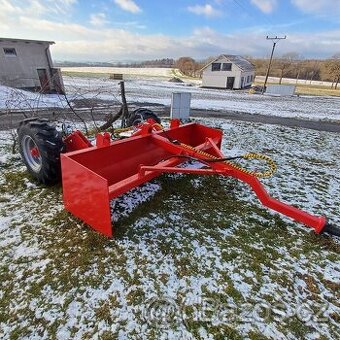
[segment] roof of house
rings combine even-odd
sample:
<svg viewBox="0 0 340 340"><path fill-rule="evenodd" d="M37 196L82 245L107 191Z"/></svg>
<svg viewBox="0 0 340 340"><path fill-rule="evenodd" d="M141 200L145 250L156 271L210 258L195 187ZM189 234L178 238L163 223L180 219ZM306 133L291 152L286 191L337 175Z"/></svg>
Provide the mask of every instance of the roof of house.
<svg viewBox="0 0 340 340"><path fill-rule="evenodd" d="M255 66L247 60L244 58L238 55L230 55L222 54L217 58L212 61L206 65L201 69L202 71L210 65L223 57L227 59L231 62L236 65L243 71L253 71L255 70Z"/></svg>
<svg viewBox="0 0 340 340"><path fill-rule="evenodd" d="M45 44L49 44L51 45L56 43L52 41L33 40L24 39L8 38L4 38L0 37L0 42L2 41L13 42L13 43L17 42L34 43Z"/></svg>

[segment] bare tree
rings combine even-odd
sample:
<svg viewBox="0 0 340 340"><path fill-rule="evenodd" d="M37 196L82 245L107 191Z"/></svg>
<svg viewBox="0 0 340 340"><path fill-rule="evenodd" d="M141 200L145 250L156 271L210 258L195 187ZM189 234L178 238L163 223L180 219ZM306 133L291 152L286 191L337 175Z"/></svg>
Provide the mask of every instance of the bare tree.
<svg viewBox="0 0 340 340"><path fill-rule="evenodd" d="M180 57L176 62L175 66L184 74L189 76L193 76L195 72L196 70L197 72L197 64L193 58L189 57Z"/></svg>
<svg viewBox="0 0 340 340"><path fill-rule="evenodd" d="M320 69L320 62L317 60L313 60L315 61L310 61L309 65L307 66L306 79L309 79L310 83L311 84L314 79L319 77Z"/></svg>
<svg viewBox="0 0 340 340"><path fill-rule="evenodd" d="M340 53L336 53L338 54L333 55L331 59L327 60L326 64L325 65L327 71L332 80L332 83L331 88L337 89L337 87L340 81Z"/></svg>
<svg viewBox="0 0 340 340"><path fill-rule="evenodd" d="M303 56L296 52L291 52L286 54L282 57L284 57L290 61L290 65L289 69L286 74L289 78L295 78L297 83L303 70L304 64L304 60Z"/></svg>
<svg viewBox="0 0 340 340"><path fill-rule="evenodd" d="M282 58L277 59L275 63L275 67L280 70L280 77L279 84L283 83L282 82L282 78L287 75L290 70L296 66L297 62L300 58L298 53L294 52L290 52L285 54L284 54L280 57Z"/></svg>

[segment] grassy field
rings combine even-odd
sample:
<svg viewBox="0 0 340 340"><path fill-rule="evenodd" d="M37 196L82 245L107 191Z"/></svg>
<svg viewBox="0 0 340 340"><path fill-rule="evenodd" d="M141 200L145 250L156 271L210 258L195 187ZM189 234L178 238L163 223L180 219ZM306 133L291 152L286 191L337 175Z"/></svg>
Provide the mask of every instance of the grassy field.
<svg viewBox="0 0 340 340"><path fill-rule="evenodd" d="M197 78L190 77L182 74L179 70L175 69L169 69L167 73L161 72L156 68L154 72L148 69L145 74L142 73L138 74L128 69L117 69L117 73L122 73L125 75L125 79L142 76L152 78L160 78L169 79L173 76L189 82L200 83L201 79ZM340 87L336 90L332 89L328 86L319 85L311 84L298 84L296 87L296 94L301 95L329 96L340 96ZM76 71L72 71L72 68L65 68L62 72L64 76L76 77L99 78L108 77L114 72L104 71L99 72L94 68L79 68L78 67ZM255 85L263 85L263 82L257 81L252 84ZM290 83L285 83L283 80L282 84L292 85Z"/></svg>
<svg viewBox="0 0 340 340"><path fill-rule="evenodd" d="M110 74L108 71L108 73L84 72L66 71L62 71L62 75L64 76L75 77L94 78L109 78Z"/></svg>
<svg viewBox="0 0 340 340"><path fill-rule="evenodd" d="M296 89L295 94L302 95L325 96L340 96L340 87L336 90L326 86L321 85L305 84L298 84L297 86L296 84ZM253 85L263 85L263 82L256 81ZM285 85L293 85L290 83L285 83L283 80L282 84ZM270 84L279 84L277 83L267 83Z"/></svg>
<svg viewBox="0 0 340 340"><path fill-rule="evenodd" d="M109 78L113 73L108 71L106 72L96 72L96 70L91 71L87 70L82 71L80 67L79 70L73 72L71 68L66 69L61 71L64 76L74 77L95 78ZM156 72L153 74L141 75L145 78L163 78L167 80L172 77L176 77L182 79L183 81L187 80L188 81L200 81L199 78L190 77L183 74L177 69L169 69L169 74L165 75L166 74L160 74ZM120 72L123 74L124 78L137 77L137 74L129 73L129 69L125 69ZM116 72L119 73L120 69Z"/></svg>
<svg viewBox="0 0 340 340"><path fill-rule="evenodd" d="M312 95L323 96L340 96L340 86L339 88L335 90L335 89L328 88L324 86L316 85L298 85L296 89L296 94Z"/></svg>
<svg viewBox="0 0 340 340"><path fill-rule="evenodd" d="M61 186L51 188L39 186L28 176L17 154L11 155L11 144L7 139L9 132L1 132L0 157L1 164L0 183L0 247L2 256L0 260L1 289L0 294L0 337L4 339L30 338L171 339L275 339L279 338L300 339L334 339L339 337L340 304L340 281L339 240L326 236L318 236L302 226L269 211L260 205L248 187L230 178L165 175L112 201L112 215L116 237L110 240L94 232L63 209ZM263 181L272 195L316 214L326 214L333 223L340 224L340 182L338 148L340 144L339 135L330 133L249 123L227 123L222 120L203 121L225 131L224 150L226 154L233 155L249 151L264 152L278 162L278 171L275 177Z"/></svg>
<svg viewBox="0 0 340 340"><path fill-rule="evenodd" d="M173 74L173 70L170 68L125 68L103 67L65 67L61 69L63 74L69 76L92 77L96 78L101 77L101 78L105 77L109 78L109 76L116 73L124 75L124 79L135 78L144 78L159 79L157 78L170 79Z"/></svg>

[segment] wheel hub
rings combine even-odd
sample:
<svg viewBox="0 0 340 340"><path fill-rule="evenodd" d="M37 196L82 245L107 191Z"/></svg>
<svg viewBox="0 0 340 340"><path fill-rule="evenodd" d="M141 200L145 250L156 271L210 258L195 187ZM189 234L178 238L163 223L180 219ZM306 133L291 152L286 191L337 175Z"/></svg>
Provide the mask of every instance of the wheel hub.
<svg viewBox="0 0 340 340"><path fill-rule="evenodd" d="M22 147L23 155L29 167L35 172L39 172L42 166L42 159L38 148L35 142L31 136L25 135L22 140Z"/></svg>

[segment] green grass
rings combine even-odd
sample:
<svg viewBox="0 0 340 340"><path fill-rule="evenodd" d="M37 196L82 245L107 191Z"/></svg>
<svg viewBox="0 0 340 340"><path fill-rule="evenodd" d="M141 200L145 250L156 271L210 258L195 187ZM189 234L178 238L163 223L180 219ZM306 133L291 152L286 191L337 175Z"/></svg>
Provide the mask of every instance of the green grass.
<svg viewBox="0 0 340 340"><path fill-rule="evenodd" d="M323 275L327 267L338 260L339 244L332 238L313 234L269 211L252 198L245 185L231 178L163 175L152 182L161 188L147 201L138 205L128 216L121 216L114 226L117 237L109 239L97 233L63 209L61 186L50 187L35 186L33 180L20 167L18 161L14 161L11 171L0 174L1 194L5 197L0 203L0 215L4 218L0 235L2 258L0 262L1 289L0 302L0 332L4 325L9 327L8 335L13 339L45 335L57 339L71 318L75 323L68 328L70 337L114 339L127 332L130 338L143 337L157 339L168 334L169 327L179 339L185 335L202 339L205 332L217 339L270 339L262 329L266 327L273 327L287 337L291 333L297 338L307 338L312 333L318 333L321 337L336 336L339 313L333 312L325 325L303 322L293 314L277 321L275 315L264 316L260 326L251 319L243 329L245 318L259 302L275 306L283 302L293 309L310 302L315 308L328 302L335 308L340 285ZM301 154L297 163L291 162L283 166L285 182L282 178L279 167L278 181L282 181L282 191L291 199L295 198L286 187L292 170L298 179L302 167L306 187L310 171L314 178L313 166L319 166L325 153L305 153L304 147L310 151L315 146L301 145ZM274 152L279 160L285 163L288 151L284 141L296 150L295 142L321 139L322 133L318 137L286 128L256 129L258 134L276 135L278 145L273 144L268 153ZM154 297L172 297L179 309L181 319L171 318L168 328L156 323L149 324L144 315L149 300ZM240 149L254 145L248 138L256 137L248 123L235 124L228 134ZM330 153L335 136L329 136L329 140L325 137L322 144ZM338 167L336 159L323 164L325 169ZM315 184L317 188L327 196L329 186ZM296 196L303 194L297 185L292 186ZM224 323L219 318L224 312L229 316ZM139 327L129 329L132 318ZM268 188L273 189L274 179L267 182ZM260 138L255 146L262 149ZM221 310L206 308L217 305ZM243 134L244 139L235 139Z"/></svg>
<svg viewBox="0 0 340 340"><path fill-rule="evenodd" d="M340 88L339 88L335 90L325 86L313 85L304 85L298 84L296 90L296 94L310 95L323 96L340 96Z"/></svg>
<svg viewBox="0 0 340 340"><path fill-rule="evenodd" d="M62 75L65 76L71 77L92 78L104 78L108 80L110 79L111 80L117 82L117 80L111 79L110 78L110 76L114 73L112 72L88 72L80 70L78 71L62 71ZM145 74L146 75L140 74L128 74L130 73L124 74L123 72L123 79L127 79L137 77L139 78L142 77L148 78L146 79L153 78L157 79L159 78L164 79L168 79L169 77L163 75L159 75Z"/></svg>
<svg viewBox="0 0 340 340"><path fill-rule="evenodd" d="M73 71L62 71L62 75L64 76L75 77L94 78L105 78L109 79L110 73L93 72Z"/></svg>
<svg viewBox="0 0 340 340"><path fill-rule="evenodd" d="M207 237L211 238L216 245L225 250L221 258L224 263L239 263L238 267L243 270L247 269L253 272L258 285L253 285L253 279L247 281L253 286L253 295L258 294L263 278L263 266L275 271L275 265L283 256L276 251L276 247L283 247L290 243L294 243L295 235L288 235L286 225L278 218L273 219L268 212L251 204L238 201L234 195L230 196L218 178L212 177L203 178L201 189L192 188L192 178L185 176L175 179L170 176L163 176L158 180L163 189L149 202L138 206L130 216L121 219L116 226L119 231L117 240L110 240L89 229L62 209L50 218L42 219L42 226L37 230L32 230L29 222L21 228L21 234L24 241L29 242L33 232L41 248L47 252L50 261L42 272L25 267L29 260L15 262L21 269L21 280L26 283L33 276L39 277L38 281L33 280L20 295L27 303L33 299L39 299L43 303L42 308L51 308L50 302L42 300L44 288L49 287L58 294L65 294L69 296L59 308L64 313L83 288L111 287L106 275L112 273L125 282L127 287L136 287L127 292L125 299L129 305L141 306L145 300L145 293L141 281L147 277L155 282L155 287L159 287L154 293L162 294L161 286L167 284L168 278L164 272L163 278L148 273L149 258L140 257L137 253L131 254L142 275L137 272L132 276L127 272L129 260L119 243L126 238L136 244L142 240L151 246L158 241L156 248L162 257L155 256L158 262L165 256L173 259L177 278L183 278L201 275L208 278L213 276L213 271L197 263L191 261L193 254L192 241L195 240L209 248ZM231 339L243 338L233 326L219 325L194 320L194 314L190 314L190 309L186 309L188 321L187 331L196 336L202 327L216 338L227 336ZM225 287L219 294L208 289L203 290L203 296L214 301L223 301L228 298L240 305L247 302L226 271L221 273L220 284ZM115 294L100 301L94 311L96 322L102 321L109 325L116 322L112 310L119 309L120 305ZM61 193L59 189L47 193L47 189L38 189L34 197L35 203L31 208L33 213L43 215L49 202L61 200ZM55 330L65 321L56 319L52 325L43 319L37 319L34 313L25 308L19 310L19 315L24 315L31 325L45 329L52 337L56 336ZM5 266L1 272L2 280L11 284L6 286L4 295L0 302L1 308L8 308L10 301L16 301L17 291L14 287L18 283ZM298 257L302 254L312 260L316 252L321 252L324 245L323 238L312 238L308 241L308 235L302 235L306 239L296 255ZM216 227L227 228L240 216L245 219L247 228L237 228L229 239L222 239ZM133 222L144 217L148 220L154 214L164 217L164 223L154 225L152 231L146 226L135 230ZM303 337L310 329L297 320L291 319L286 329L299 337ZM6 188L22 190L22 182L19 178L26 178L22 172L16 176L8 175ZM294 291L290 277L286 277L279 274L271 275L272 281L289 290ZM312 277L308 275L305 279L313 300L319 301L316 285ZM18 327L10 334L13 338L29 335L27 327ZM175 208L181 216L180 223L171 221L166 217ZM181 248L173 247L173 230L181 233ZM2 316L2 322L18 322L16 315L11 313ZM190 224L196 231L194 236L182 226ZM267 224L258 225L256 216L267 219ZM156 236L158 232L167 229L168 237ZM96 268L95 276L87 274L95 264ZM273 296L263 297L264 301L272 303ZM262 249L253 248L253 244L262 244ZM114 336L106 332L104 338ZM256 331L252 334L252 338L257 338ZM200 190L204 190L204 195L200 195ZM204 197L214 197L207 201ZM275 247L271 242L275 237ZM294 248L290 251L294 258Z"/></svg>

